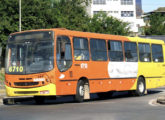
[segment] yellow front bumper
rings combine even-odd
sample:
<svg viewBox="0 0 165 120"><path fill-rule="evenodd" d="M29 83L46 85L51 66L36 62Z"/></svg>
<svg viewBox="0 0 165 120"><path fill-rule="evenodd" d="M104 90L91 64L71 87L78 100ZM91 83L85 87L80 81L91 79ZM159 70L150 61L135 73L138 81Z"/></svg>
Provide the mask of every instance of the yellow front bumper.
<svg viewBox="0 0 165 120"><path fill-rule="evenodd" d="M14 96L52 96L56 95L56 85L54 84L48 84L48 85L40 87L34 88L14 88L6 86L5 85L6 89L6 92L7 96L11 96L9 97Z"/></svg>

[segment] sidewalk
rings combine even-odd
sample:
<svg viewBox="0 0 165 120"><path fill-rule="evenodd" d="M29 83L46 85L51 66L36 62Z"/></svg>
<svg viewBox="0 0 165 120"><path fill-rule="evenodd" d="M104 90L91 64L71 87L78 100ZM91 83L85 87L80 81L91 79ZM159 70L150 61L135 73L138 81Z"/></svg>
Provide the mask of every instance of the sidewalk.
<svg viewBox="0 0 165 120"><path fill-rule="evenodd" d="M3 99L6 95L6 93L5 89L0 89L0 105L3 104Z"/></svg>

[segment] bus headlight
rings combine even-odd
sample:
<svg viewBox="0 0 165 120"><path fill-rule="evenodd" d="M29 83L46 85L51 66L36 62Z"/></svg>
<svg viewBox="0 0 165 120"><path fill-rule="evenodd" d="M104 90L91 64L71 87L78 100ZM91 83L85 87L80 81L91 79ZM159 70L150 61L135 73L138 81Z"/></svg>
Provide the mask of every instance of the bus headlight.
<svg viewBox="0 0 165 120"><path fill-rule="evenodd" d="M40 91L40 94L49 94L49 90L44 90L46 91Z"/></svg>
<svg viewBox="0 0 165 120"><path fill-rule="evenodd" d="M45 81L45 78L34 78L33 81L36 82L40 82Z"/></svg>

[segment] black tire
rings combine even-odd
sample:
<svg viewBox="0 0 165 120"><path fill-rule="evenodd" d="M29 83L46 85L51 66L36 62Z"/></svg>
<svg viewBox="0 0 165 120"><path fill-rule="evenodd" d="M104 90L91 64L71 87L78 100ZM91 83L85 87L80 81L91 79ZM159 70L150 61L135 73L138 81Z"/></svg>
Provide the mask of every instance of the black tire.
<svg viewBox="0 0 165 120"><path fill-rule="evenodd" d="M137 88L135 92L137 96L143 96L145 94L146 86L145 81L143 77L139 77L137 83Z"/></svg>
<svg viewBox="0 0 165 120"><path fill-rule="evenodd" d="M107 99L112 97L114 92L110 91L111 92L107 92L97 93L98 97L102 99Z"/></svg>
<svg viewBox="0 0 165 120"><path fill-rule="evenodd" d="M84 91L85 93L84 88L85 82L81 80L80 80L77 85L76 93L75 98L75 100L78 102L83 102L84 98Z"/></svg>
<svg viewBox="0 0 165 120"><path fill-rule="evenodd" d="M39 105L46 103L45 102L45 97L43 96L34 96L35 103Z"/></svg>

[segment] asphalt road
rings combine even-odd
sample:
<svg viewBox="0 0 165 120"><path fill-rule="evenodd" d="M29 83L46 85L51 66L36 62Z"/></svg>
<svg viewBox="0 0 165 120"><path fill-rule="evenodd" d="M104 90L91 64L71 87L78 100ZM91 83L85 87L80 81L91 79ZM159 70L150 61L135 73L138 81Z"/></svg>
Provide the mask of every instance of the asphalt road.
<svg viewBox="0 0 165 120"><path fill-rule="evenodd" d="M65 97L59 98L55 100L47 100L45 105L37 105L32 101L18 103L14 105L0 105L0 120L164 120L165 118L165 105L163 106L155 104L151 104L153 99L155 99L160 96L165 95L165 88L160 88L162 89L155 89L149 92L148 95L141 97L130 96L127 92L118 93L117 92L113 98L107 99L102 100L98 98L96 94L92 94L92 100L81 103L75 103L72 97Z"/></svg>

